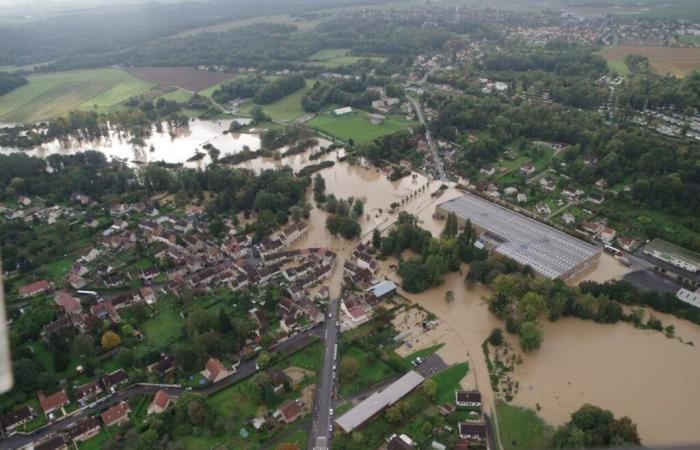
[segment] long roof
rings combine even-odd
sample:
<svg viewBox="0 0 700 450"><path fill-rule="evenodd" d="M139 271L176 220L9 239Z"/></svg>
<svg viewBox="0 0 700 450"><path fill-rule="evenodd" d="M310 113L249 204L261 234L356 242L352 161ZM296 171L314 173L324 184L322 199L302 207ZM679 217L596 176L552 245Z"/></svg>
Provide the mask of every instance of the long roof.
<svg viewBox="0 0 700 450"><path fill-rule="evenodd" d="M350 432L387 407L395 403L409 393L424 381L424 377L415 371L410 371L387 387L382 391L375 393L357 405L335 421L345 432Z"/></svg>
<svg viewBox="0 0 700 450"><path fill-rule="evenodd" d="M523 265L529 265L537 272L549 278L558 278L601 251L596 247L528 217L471 194L466 195L441 203L438 207L455 214L464 220L468 219L476 226L486 231L485 238L494 243L496 252Z"/></svg>

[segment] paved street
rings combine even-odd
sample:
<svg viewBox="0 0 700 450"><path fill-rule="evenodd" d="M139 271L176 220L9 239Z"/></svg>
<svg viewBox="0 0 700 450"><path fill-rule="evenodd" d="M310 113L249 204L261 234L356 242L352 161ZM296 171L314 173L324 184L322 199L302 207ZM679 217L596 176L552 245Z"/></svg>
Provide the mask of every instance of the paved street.
<svg viewBox="0 0 700 450"><path fill-rule="evenodd" d="M420 102L410 96L406 96L413 105L419 120L421 124L425 125L426 131L426 139L430 150L433 156L436 167L441 181L446 181L446 174L441 160L439 156L438 150L428 126L425 122L424 118L423 113L420 106Z"/></svg>
<svg viewBox="0 0 700 450"><path fill-rule="evenodd" d="M324 343L324 356L322 369L318 379L318 384L314 398L312 428L309 436L308 449L325 450L331 448L334 416L330 413L333 403L332 395L336 384L336 358L337 354L336 350L337 340L339 333L339 311L340 299L334 299L329 302L328 315L325 324L325 331L323 335Z"/></svg>
<svg viewBox="0 0 700 450"><path fill-rule="evenodd" d="M71 426L82 419L99 412L123 400L128 400L135 396L154 394L163 387L170 396L177 397L186 391L179 386L151 384L136 384L102 399L94 406L81 409L63 419L50 424L29 434L18 433L0 442L0 450L8 450L22 447L33 441L39 441ZM241 363L234 374L202 389L194 391L208 396L244 379L256 372L255 361L251 360ZM271 347L271 352L292 353L308 345L323 332L324 327L318 327L301 333Z"/></svg>

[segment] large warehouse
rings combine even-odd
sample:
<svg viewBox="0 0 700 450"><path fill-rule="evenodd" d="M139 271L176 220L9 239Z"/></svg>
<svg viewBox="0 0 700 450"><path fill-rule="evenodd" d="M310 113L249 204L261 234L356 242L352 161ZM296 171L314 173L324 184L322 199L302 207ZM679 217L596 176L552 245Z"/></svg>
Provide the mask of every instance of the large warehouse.
<svg viewBox="0 0 700 450"><path fill-rule="evenodd" d="M566 280L586 270L598 262L601 251L596 247L566 234L551 227L501 206L471 194L464 195L438 205L436 209L437 216L446 217L449 212L455 212L462 227L468 218L484 243L500 254L514 260L523 266L529 265L538 273L551 279L558 278Z"/></svg>

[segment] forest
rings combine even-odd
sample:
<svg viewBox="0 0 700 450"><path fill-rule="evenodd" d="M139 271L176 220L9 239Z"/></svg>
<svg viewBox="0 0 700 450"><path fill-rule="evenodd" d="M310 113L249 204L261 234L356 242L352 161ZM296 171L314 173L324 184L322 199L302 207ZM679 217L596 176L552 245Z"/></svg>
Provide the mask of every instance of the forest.
<svg viewBox="0 0 700 450"><path fill-rule="evenodd" d="M27 79L21 76L14 75L10 73L0 72L0 96L28 83Z"/></svg>

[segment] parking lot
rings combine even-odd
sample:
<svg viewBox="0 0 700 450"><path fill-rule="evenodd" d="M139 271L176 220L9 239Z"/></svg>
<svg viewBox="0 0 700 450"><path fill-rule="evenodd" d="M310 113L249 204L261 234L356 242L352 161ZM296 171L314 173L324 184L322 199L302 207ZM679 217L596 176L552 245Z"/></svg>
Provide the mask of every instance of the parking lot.
<svg viewBox="0 0 700 450"><path fill-rule="evenodd" d="M434 375L439 372L447 368L449 366L436 354L431 354L421 359L423 361L414 369L424 377L428 377Z"/></svg>

